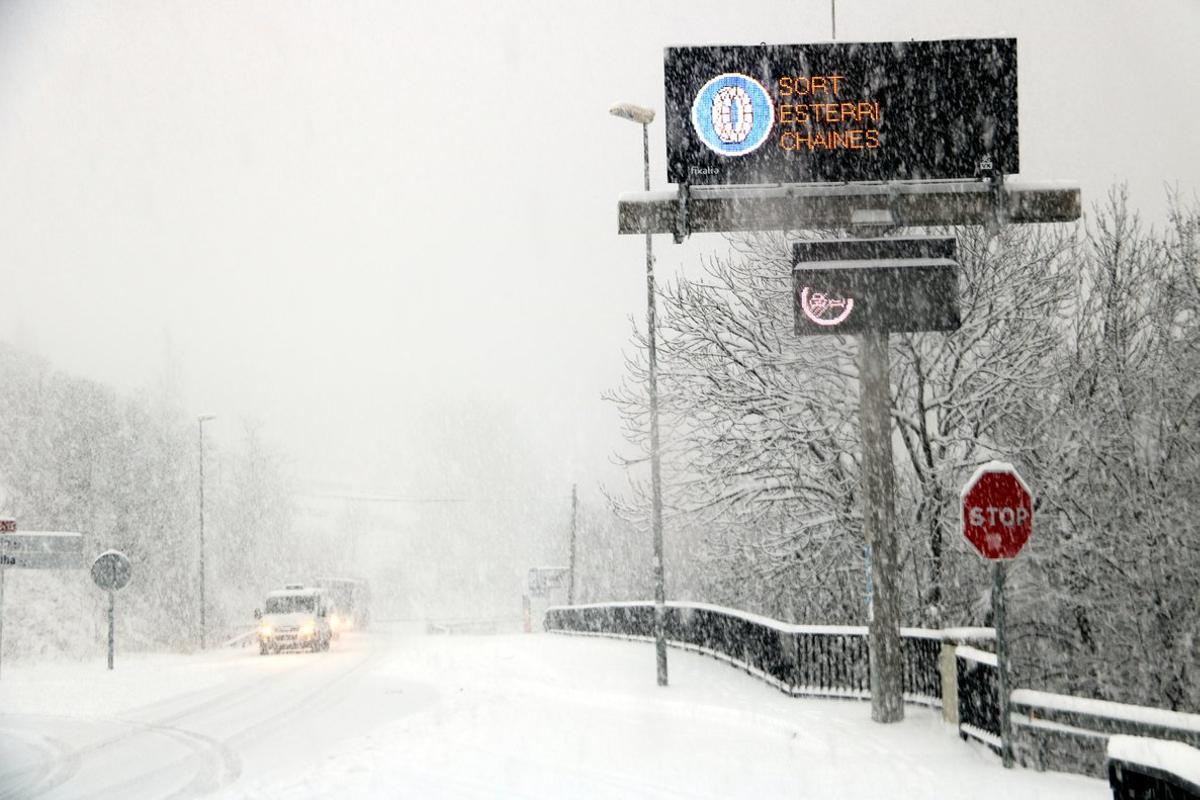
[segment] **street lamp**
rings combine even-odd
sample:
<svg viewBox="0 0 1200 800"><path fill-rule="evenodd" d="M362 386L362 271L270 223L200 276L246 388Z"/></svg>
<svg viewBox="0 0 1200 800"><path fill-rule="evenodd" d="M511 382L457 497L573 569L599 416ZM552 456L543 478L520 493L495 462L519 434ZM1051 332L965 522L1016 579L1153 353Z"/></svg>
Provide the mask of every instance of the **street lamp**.
<svg viewBox="0 0 1200 800"><path fill-rule="evenodd" d="M652 498L652 526L653 536L655 595L654 629L656 648L658 686L666 686L668 681L665 633L665 590L664 583L659 420L657 388L656 320L656 306L651 233L647 230L646 243L647 318L648 332L648 386L650 406L650 443ZM640 124L643 129L644 175L644 190L650 191L648 127L655 117L655 110L627 103L620 103L609 109L612 115Z"/></svg>
<svg viewBox="0 0 1200 800"><path fill-rule="evenodd" d="M215 415L209 414L198 415L199 441L199 532L200 555L199 560L200 584L200 641L202 650L206 648L205 572L204 517L204 423L216 419Z"/></svg>

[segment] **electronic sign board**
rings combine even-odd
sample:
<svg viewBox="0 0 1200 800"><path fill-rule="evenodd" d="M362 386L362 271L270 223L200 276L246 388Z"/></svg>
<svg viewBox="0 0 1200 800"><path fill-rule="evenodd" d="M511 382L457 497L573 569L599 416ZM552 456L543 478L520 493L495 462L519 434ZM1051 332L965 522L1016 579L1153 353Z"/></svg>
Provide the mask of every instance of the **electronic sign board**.
<svg viewBox="0 0 1200 800"><path fill-rule="evenodd" d="M1017 40L999 38L870 43L687 47L665 48L664 65L668 182L698 184L745 184L945 179L978 177L982 172L1018 173Z"/></svg>
<svg viewBox="0 0 1200 800"><path fill-rule="evenodd" d="M855 334L867 331L892 332L951 331L960 327L957 280L956 243L952 238L891 238L883 239L854 239L801 242L794 245L793 281L796 335Z"/></svg>

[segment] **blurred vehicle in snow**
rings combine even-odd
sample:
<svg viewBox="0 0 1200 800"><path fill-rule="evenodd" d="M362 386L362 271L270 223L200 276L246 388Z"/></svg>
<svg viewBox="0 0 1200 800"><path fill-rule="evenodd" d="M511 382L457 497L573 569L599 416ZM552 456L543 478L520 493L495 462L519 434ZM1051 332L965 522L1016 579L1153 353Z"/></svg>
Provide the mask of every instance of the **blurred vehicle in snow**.
<svg viewBox="0 0 1200 800"><path fill-rule="evenodd" d="M330 608L330 623L335 636L343 630L365 629L369 622L370 591L368 583L361 579L342 577L321 577L316 580L316 585L325 591Z"/></svg>
<svg viewBox="0 0 1200 800"><path fill-rule="evenodd" d="M259 624L257 633L261 655L287 650L307 649L315 652L329 649L333 633L330 625L328 604L325 591L318 587L305 587L301 584L288 584L282 589L269 592L263 609L254 611Z"/></svg>

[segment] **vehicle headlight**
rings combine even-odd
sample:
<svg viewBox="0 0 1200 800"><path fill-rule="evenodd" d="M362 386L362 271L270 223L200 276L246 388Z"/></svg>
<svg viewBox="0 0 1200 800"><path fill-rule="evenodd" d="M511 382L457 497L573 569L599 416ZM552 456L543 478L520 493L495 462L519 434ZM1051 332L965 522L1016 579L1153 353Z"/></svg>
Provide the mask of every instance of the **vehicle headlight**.
<svg viewBox="0 0 1200 800"><path fill-rule="evenodd" d="M273 627L268 624L264 624L259 627L259 632L260 636L268 637L272 636L273 632Z"/></svg>
<svg viewBox="0 0 1200 800"><path fill-rule="evenodd" d="M311 637L315 632L315 625L312 623L304 623L299 629L299 635L302 637Z"/></svg>

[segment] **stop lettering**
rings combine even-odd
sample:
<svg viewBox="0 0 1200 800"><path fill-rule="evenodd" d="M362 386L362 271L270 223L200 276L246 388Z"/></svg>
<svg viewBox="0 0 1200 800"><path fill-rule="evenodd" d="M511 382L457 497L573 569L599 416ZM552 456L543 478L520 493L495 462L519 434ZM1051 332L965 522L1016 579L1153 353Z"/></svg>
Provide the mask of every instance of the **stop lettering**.
<svg viewBox="0 0 1200 800"><path fill-rule="evenodd" d="M981 466L966 483L962 491L962 520L964 536L984 558L991 560L1014 558L1024 546L1032 532L1033 512L1033 495L1011 464L993 461Z"/></svg>

